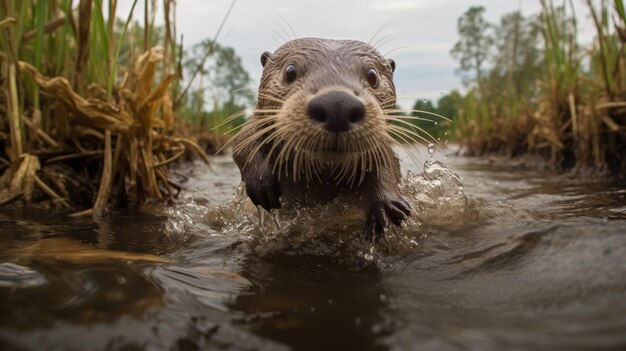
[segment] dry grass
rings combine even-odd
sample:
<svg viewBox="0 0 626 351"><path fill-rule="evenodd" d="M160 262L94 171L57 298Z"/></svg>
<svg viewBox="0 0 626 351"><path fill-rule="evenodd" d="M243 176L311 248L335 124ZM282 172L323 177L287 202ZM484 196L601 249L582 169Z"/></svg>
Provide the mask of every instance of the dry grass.
<svg viewBox="0 0 626 351"><path fill-rule="evenodd" d="M112 205L140 205L150 200L172 200L180 188L169 179L168 167L188 152L195 153L208 162L206 154L195 141L181 136L176 129L173 102L179 89L180 46L175 42L174 1L163 1L166 25L160 38L154 25L155 1L146 1L143 28L131 22L131 16L123 23L116 23L115 15L118 1L82 0L72 9L72 1L8 0L2 6L3 13L0 62L3 81L0 105L0 205L20 199L27 202L49 200L54 205L74 208L87 205L87 209L79 213L100 216ZM113 16L104 18L104 5Z"/></svg>
<svg viewBox="0 0 626 351"><path fill-rule="evenodd" d="M557 168L570 170L584 174L626 174L626 14L621 0L603 1L597 4L587 0L587 9L596 26L596 40L589 48L579 45L576 37L577 25L573 2L566 2L564 6L555 6L551 0L541 0L542 10L537 23L543 38L540 61L536 71L524 71L526 75L538 73L538 81L531 82L534 88L524 90L533 93L515 94L508 86L520 82L505 80L504 90L501 83L495 84L495 94L468 94L460 106L457 132L468 153L473 155L502 154L509 156L539 155ZM512 77L516 72L515 67L506 67L504 77ZM489 79L484 79L483 86L489 86Z"/></svg>

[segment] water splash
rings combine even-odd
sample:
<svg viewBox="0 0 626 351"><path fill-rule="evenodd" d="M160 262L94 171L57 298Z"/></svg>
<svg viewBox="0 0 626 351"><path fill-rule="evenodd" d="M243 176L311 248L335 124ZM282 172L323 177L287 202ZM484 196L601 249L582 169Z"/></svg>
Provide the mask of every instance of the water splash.
<svg viewBox="0 0 626 351"><path fill-rule="evenodd" d="M258 209L247 199L243 187L239 188L236 195L227 204L208 211L204 218L204 222L221 235L239 240L247 245L255 254L263 256L278 252L290 252L296 254L327 255L340 255L348 257L358 257L357 263L376 262L382 257L419 249L424 238L436 232L455 230L475 224L490 213L480 201L471 201L466 195L461 181L457 175L440 162L431 160L425 162L423 172L418 174L410 172L405 176L400 185L401 193L413 206L413 215L400 227L393 227L388 230L384 238L375 243L364 239L362 232L364 221L363 215L348 199L339 197L330 203L313 207L306 207L274 211L270 214Z"/></svg>
<svg viewBox="0 0 626 351"><path fill-rule="evenodd" d="M13 263L6 262L4 263L0 263L0 287L9 288L29 288L41 286L47 283L47 279L40 273L30 268Z"/></svg>
<svg viewBox="0 0 626 351"><path fill-rule="evenodd" d="M431 143L427 145L427 148L429 156L432 159L434 157L435 151L435 145Z"/></svg>

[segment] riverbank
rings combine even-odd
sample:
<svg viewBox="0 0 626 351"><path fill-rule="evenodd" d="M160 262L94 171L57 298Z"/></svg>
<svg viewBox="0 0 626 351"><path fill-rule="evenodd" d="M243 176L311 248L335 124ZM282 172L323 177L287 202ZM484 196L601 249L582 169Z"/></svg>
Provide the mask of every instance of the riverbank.
<svg viewBox="0 0 626 351"><path fill-rule="evenodd" d="M198 128L184 117L206 114L203 104L191 111L188 95L201 96L202 92L191 86L209 56L223 49L214 41L202 42L204 59L199 62L183 54L182 44L176 34L175 1L166 0L160 3L158 12L155 2L144 2L143 22L135 20L137 0L130 3L131 8L127 18L117 18L117 1L83 0L77 3L67 0L55 1L9 0L0 7L0 81L2 92L0 96L0 206L17 201L52 208L62 208L76 216L101 216L111 208L128 207L133 208L152 201L172 203L182 188L170 177L169 167L173 164L192 155L208 162L206 150L216 149L222 141L217 134L196 132ZM157 12L165 24L155 25ZM183 73L192 75L183 83ZM217 115L227 113L222 109L212 114Z"/></svg>
<svg viewBox="0 0 626 351"><path fill-rule="evenodd" d="M460 71L465 79L467 88L464 94L454 92L441 99L447 109L454 105L453 137L464 146L464 154L476 156L504 156L512 158L526 155L535 156L551 164L553 169L587 175L626 175L626 50L626 14L622 0L597 4L589 1L582 8L575 8L573 3L554 4L552 0L541 0L541 13L525 17L518 11L504 16L499 23L489 23L484 17L485 7L472 7L459 20L459 40L451 54L461 62ZM595 37L592 43L583 45L578 40L579 23L576 14L583 10L594 21ZM477 43L475 47L464 45L472 42Z"/></svg>
<svg viewBox="0 0 626 351"><path fill-rule="evenodd" d="M626 216L624 184L603 179L583 180L552 173L513 168L474 158L448 156L436 151L434 157L460 176L463 191L483 220L471 220L455 231L425 224L404 228L391 242L411 243L413 248L398 255L384 254L384 246L360 251L353 246L362 222L333 227L336 211L302 212L299 219L281 221L282 229L259 232L256 214L241 213L231 201L240 183L239 172L229 156L211 157L213 172L202 161L176 168L177 178L189 190L182 193L175 206L158 215L131 211L115 212L101 221L79 218L68 220L47 212L10 204L0 215L0 311L5 317L0 324L0 344L9 349L124 349L138 345L158 349L184 348L273 349L408 349L418 344L425 350L487 349L568 350L621 349L626 343L623 331L626 321L624 252ZM425 149L417 165L403 154L408 169L418 175L429 156ZM441 220L456 221L460 216L447 216L452 205L441 199ZM441 179L434 174L425 184L441 187Z"/></svg>

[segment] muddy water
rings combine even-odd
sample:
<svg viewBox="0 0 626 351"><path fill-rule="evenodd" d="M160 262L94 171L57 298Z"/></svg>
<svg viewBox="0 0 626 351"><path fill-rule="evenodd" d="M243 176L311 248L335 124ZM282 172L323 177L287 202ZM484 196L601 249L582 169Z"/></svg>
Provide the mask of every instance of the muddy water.
<svg viewBox="0 0 626 351"><path fill-rule="evenodd" d="M67 218L62 215L16 207L2 208L0 215L0 350L177 350L216 349L306 350L335 349L371 350L585 350L626 348L626 186L625 182L591 181L495 165L487 162L439 155L441 163L430 162L426 155L404 180L403 190L418 212L402 229L393 230L378 245L363 241L358 235L362 220L341 200L323 207L261 216L236 194L239 181L237 168L225 157L215 158L212 172L200 164L179 169L176 177L188 187L174 209L149 208L146 212L113 214L106 222Z"/></svg>

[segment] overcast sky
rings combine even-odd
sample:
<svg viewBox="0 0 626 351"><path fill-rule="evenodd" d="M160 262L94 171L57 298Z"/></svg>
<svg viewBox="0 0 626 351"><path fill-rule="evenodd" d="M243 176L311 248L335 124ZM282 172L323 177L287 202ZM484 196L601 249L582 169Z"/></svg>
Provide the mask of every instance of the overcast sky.
<svg viewBox="0 0 626 351"><path fill-rule="evenodd" d="M417 98L435 100L443 94L461 86L460 79L455 73L457 65L449 53L457 38L456 21L470 6L481 5L486 8L486 18L495 24L502 15L520 9L526 15L538 13L540 9L539 0L293 0L238 0L218 40L222 45L234 47L254 81L256 87L261 74L260 55L262 51L274 51L287 37L283 28L289 31L283 18L290 23L298 37L316 37L340 39L354 39L367 41L384 25L377 38L389 35L391 39L379 49L383 53L396 49L389 56L395 59L397 66L395 80L401 105L410 107ZM185 47L214 36L232 0L177 0L177 22L178 32L184 34ZM132 0L120 0L118 6L118 13L123 18L129 11ZM591 33L588 18L584 17L581 26L582 36ZM143 1L139 1L134 16L139 19L143 13ZM583 2L576 0L575 4L579 14L586 11Z"/></svg>

